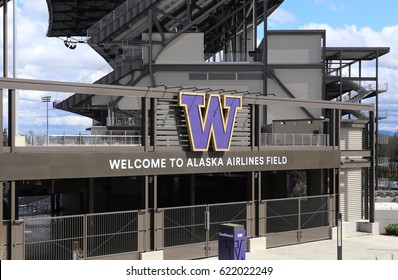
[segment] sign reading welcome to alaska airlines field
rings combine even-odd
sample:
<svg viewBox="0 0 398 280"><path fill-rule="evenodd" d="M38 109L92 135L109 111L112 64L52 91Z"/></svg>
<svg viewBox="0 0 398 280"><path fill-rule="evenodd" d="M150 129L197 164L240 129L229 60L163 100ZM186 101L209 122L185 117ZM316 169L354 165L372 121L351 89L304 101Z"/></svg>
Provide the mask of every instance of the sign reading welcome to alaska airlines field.
<svg viewBox="0 0 398 280"><path fill-rule="evenodd" d="M184 109L190 146L192 152L205 152L209 151L210 143L214 152L225 151L229 151L235 123L237 111L242 109L242 96L236 96L211 94L184 92L180 92L178 98L178 105ZM225 154L214 155L207 157L159 157L153 158L151 153L147 153L147 158L141 158L109 159L109 166L111 170L128 170L184 168L192 169L197 168L207 168L212 167L225 168L238 167L238 168L254 166L261 167L273 165L286 165L288 161L287 156L262 156L256 155L248 156L245 151L246 156L229 156Z"/></svg>

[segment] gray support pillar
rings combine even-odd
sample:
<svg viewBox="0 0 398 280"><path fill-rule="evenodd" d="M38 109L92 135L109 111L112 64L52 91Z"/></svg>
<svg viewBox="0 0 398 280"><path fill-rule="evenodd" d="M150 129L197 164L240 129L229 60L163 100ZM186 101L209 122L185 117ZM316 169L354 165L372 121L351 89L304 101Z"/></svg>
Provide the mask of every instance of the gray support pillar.
<svg viewBox="0 0 398 280"><path fill-rule="evenodd" d="M95 211L95 192L94 188L95 186L94 182L94 178L89 178L88 181L89 186L88 187L88 207L89 213L94 213Z"/></svg>
<svg viewBox="0 0 398 280"><path fill-rule="evenodd" d="M149 176L144 176L144 207L145 211L144 224L144 243L143 250L146 251L150 251L151 247L151 240L152 236L151 231L151 215L149 207Z"/></svg>
<svg viewBox="0 0 398 280"><path fill-rule="evenodd" d="M153 210L154 212L152 230L153 228L153 248L155 251L159 249L164 244L160 244L161 242L159 234L163 233L159 233L157 229L162 222L163 221L158 221L159 216L158 213L158 205L157 201L158 191L158 187L157 189L158 184L157 175L153 176Z"/></svg>
<svg viewBox="0 0 398 280"><path fill-rule="evenodd" d="M378 131L379 129L379 83L378 78L379 58L379 52L377 49L376 54L376 102L375 121L375 177L376 183L375 187L378 188L378 167L379 147Z"/></svg>
<svg viewBox="0 0 398 280"><path fill-rule="evenodd" d="M6 0L4 1L3 2L3 77L8 77L8 1Z"/></svg>
<svg viewBox="0 0 398 280"><path fill-rule="evenodd" d="M250 195L251 205L251 214L254 216L250 217L251 219L251 232L252 236L256 236L257 232L257 226L256 219L257 221L256 211L257 213L256 206L256 195L255 197L256 191L256 183L258 175L258 174L257 170L256 172L250 172L250 183L251 191Z"/></svg>
<svg viewBox="0 0 398 280"><path fill-rule="evenodd" d="M155 98L151 98L151 107L152 111L151 116L151 132L150 134L151 144L153 147L153 151L156 151L157 149L157 132L156 119L157 103L157 99Z"/></svg>
<svg viewBox="0 0 398 280"><path fill-rule="evenodd" d="M336 222L338 218L337 216L340 211L341 211L340 206L340 169L334 169L334 171L335 183L334 181L336 192L335 191L336 197L336 213L335 211L336 217L335 215ZM335 143L335 147L339 150L340 150L340 139L341 119L341 110L336 110L335 114L335 134L334 132L335 140L334 138Z"/></svg>
<svg viewBox="0 0 398 280"><path fill-rule="evenodd" d="M267 23L268 9L268 0L263 0L263 23L264 27L263 34L262 58L263 64L263 95L267 97L267 89L268 85L267 81L268 63L268 35L267 37L268 31L267 32L268 27ZM268 125L267 124L267 107L265 104L263 107L263 111L262 126Z"/></svg>
<svg viewBox="0 0 398 280"><path fill-rule="evenodd" d="M186 0L186 5L187 9L186 14L187 12L187 20L186 24L192 23L191 22L191 0Z"/></svg>
<svg viewBox="0 0 398 280"><path fill-rule="evenodd" d="M16 112L15 108L16 100L15 90L9 89L8 92L8 144L10 148L11 153L15 152L15 142L16 122Z"/></svg>
<svg viewBox="0 0 398 280"><path fill-rule="evenodd" d="M370 185L369 178L369 168L363 168L364 174L363 178L364 182L363 183L364 189L363 208L363 218L365 219L369 219L369 183ZM371 135L369 129L369 125L368 123L365 127L364 136L364 148L365 150L369 150L369 144L370 146L369 139L369 135Z"/></svg>
<svg viewBox="0 0 398 280"><path fill-rule="evenodd" d="M262 213L264 209L264 204L261 203L262 199L262 194L261 190L262 184L262 174L261 170L258 174L256 182L257 192L256 214L256 236L259 237L264 236L266 232L265 229L265 225L264 227L265 220L263 219L259 220L261 219L264 213Z"/></svg>
<svg viewBox="0 0 398 280"><path fill-rule="evenodd" d="M246 0L243 0L243 36L243 50L240 50L241 54L243 54L243 61L247 62L247 29L246 12ZM242 59L239 60L242 61Z"/></svg>
<svg viewBox="0 0 398 280"><path fill-rule="evenodd" d="M375 144L376 143L375 138L375 112L371 111L369 114L370 129L369 130L370 140L371 158L370 178L369 195L369 222L373 223L375 220L374 221L375 199L375 182L377 178L376 177L376 171L375 166L376 168L375 160L376 162L375 154L376 156L375 147L376 149Z"/></svg>
<svg viewBox="0 0 398 280"><path fill-rule="evenodd" d="M57 208L56 199L55 188L55 184L54 180L51 180L51 200L50 204L51 202L50 208L51 206L51 215L52 217L56 216L56 206Z"/></svg>
<svg viewBox="0 0 398 280"><path fill-rule="evenodd" d="M328 98L326 95L326 71L327 73L326 66L326 35L327 34L323 33L322 38L322 60L321 58L322 64L322 92L323 100L327 100Z"/></svg>
<svg viewBox="0 0 398 280"><path fill-rule="evenodd" d="M16 188L15 181L10 181L10 198L9 202L11 207L10 208L10 217L11 223L9 228L10 232L10 242L11 246L10 250L11 256L10 260L17 260L17 253L16 248L17 250L16 244L17 240L16 239L16 230L15 232L16 226L15 228L16 220L16 210L17 212L16 205Z"/></svg>
<svg viewBox="0 0 398 280"><path fill-rule="evenodd" d="M252 0L253 2L253 28L252 32L253 32L252 46L252 50L255 51L256 51L257 45L257 0Z"/></svg>
<svg viewBox="0 0 398 280"><path fill-rule="evenodd" d="M148 135L150 135L149 132L149 127L148 108L149 102L148 98L144 97L143 96L141 103L142 115L141 113L142 128L141 132L142 134L141 141L141 145L145 146L144 147L145 152L148 152L149 150L149 142Z"/></svg>
<svg viewBox="0 0 398 280"><path fill-rule="evenodd" d="M250 109L251 125L250 123L251 131L251 136L250 134L251 140L251 149L252 151L256 150L257 142L257 122L258 122L257 118L256 109L256 105L252 104L250 105Z"/></svg>

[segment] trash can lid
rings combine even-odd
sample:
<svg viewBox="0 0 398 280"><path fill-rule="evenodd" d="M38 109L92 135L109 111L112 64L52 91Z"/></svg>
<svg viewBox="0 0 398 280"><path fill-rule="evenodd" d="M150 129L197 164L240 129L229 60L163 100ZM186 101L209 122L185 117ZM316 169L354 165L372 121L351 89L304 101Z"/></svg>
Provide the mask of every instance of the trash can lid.
<svg viewBox="0 0 398 280"><path fill-rule="evenodd" d="M226 223L220 225L220 229L223 228L221 229L236 230L243 230L244 228L244 226L240 224Z"/></svg>

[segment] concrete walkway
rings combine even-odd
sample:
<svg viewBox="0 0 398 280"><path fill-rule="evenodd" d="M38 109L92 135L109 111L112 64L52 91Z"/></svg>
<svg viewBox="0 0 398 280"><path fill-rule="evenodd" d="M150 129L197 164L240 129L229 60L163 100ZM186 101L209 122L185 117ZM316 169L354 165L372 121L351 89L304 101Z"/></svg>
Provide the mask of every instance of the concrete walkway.
<svg viewBox="0 0 398 280"><path fill-rule="evenodd" d="M356 236L343 238L342 251L343 260L398 260L398 237L382 235L364 235L360 236ZM294 245L268 249L262 252L247 253L246 257L249 260L337 260L337 240L326 240Z"/></svg>

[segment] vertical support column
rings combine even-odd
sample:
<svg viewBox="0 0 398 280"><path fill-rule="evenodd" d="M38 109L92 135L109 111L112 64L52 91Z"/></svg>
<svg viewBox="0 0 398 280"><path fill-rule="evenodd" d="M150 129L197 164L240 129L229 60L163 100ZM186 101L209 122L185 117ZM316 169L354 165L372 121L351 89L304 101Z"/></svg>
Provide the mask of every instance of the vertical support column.
<svg viewBox="0 0 398 280"><path fill-rule="evenodd" d="M247 205L249 206L251 211L248 211L248 214L249 212L251 216L249 217L250 219L251 225L250 230L251 236L255 237L257 232L256 225L257 218L256 211L257 213L256 206L256 195L255 197L256 191L256 183L258 175L258 172L256 171L250 173L251 177L250 184L251 190L251 194L250 201L251 199L251 204Z"/></svg>
<svg viewBox="0 0 398 280"><path fill-rule="evenodd" d="M144 178L144 193L143 191L144 206L143 204L144 210L138 211L138 250L142 252L147 252L151 250L151 240L152 236L151 229L151 214L149 210L149 187L150 183L149 180L149 176L145 175Z"/></svg>
<svg viewBox="0 0 398 280"><path fill-rule="evenodd" d="M11 153L15 152L15 142L16 122L16 114L15 107L16 101L15 90L9 88L8 93L8 111L9 109L8 116L8 144L10 148Z"/></svg>
<svg viewBox="0 0 398 280"><path fill-rule="evenodd" d="M88 181L89 186L88 187L88 207L89 213L94 213L95 211L95 206L94 189L95 185L94 182L94 178L89 178Z"/></svg>
<svg viewBox="0 0 398 280"><path fill-rule="evenodd" d="M258 105L253 105L255 109L255 146L257 146L257 150L260 150L261 142L261 120L260 115L261 117L261 112L262 106Z"/></svg>
<svg viewBox="0 0 398 280"><path fill-rule="evenodd" d="M376 184L375 186L377 189L378 185L378 167L379 147L378 133L379 127L378 128L379 120L379 85L378 78L379 52L377 49L376 54L376 98L375 96L376 102L375 121L375 176Z"/></svg>
<svg viewBox="0 0 398 280"><path fill-rule="evenodd" d="M152 228L154 232L153 235L153 247L154 251L158 250L163 248L163 241L162 243L163 237L163 230L159 230L159 229L163 229L163 221L161 220L163 216L163 213L158 212L158 199L157 201L158 193L158 187L157 189L158 184L157 175L153 176L153 212L154 210L153 224Z"/></svg>
<svg viewBox="0 0 398 280"><path fill-rule="evenodd" d="M148 98L144 97L141 100L141 107L142 111L141 115L142 127L141 133L142 133L141 141L141 145L145 146L144 147L144 151L147 152L149 147L148 139L149 131L148 111Z"/></svg>
<svg viewBox="0 0 398 280"><path fill-rule="evenodd" d="M375 154L376 156L375 149L375 112L370 110L369 115L370 129L369 133L370 137L369 141L371 152L371 161L370 176L369 197L369 222L373 223L374 222L375 200L375 187L376 173L375 166L376 168L375 159L376 161Z"/></svg>
<svg viewBox="0 0 398 280"><path fill-rule="evenodd" d="M7 77L8 65L8 11L7 7L8 5L8 1L4 1L3 4L3 77ZM4 144L3 134L3 89L1 89L0 104L0 129L1 127L0 134L0 153L4 152L3 151L3 142ZM1 206L0 211L1 216L0 219L0 242L4 241L3 240L3 195L4 183L0 182L1 186L0 190L1 192L0 196L1 200L0 205ZM8 248L4 248L1 243L1 253L3 253L2 250Z"/></svg>
<svg viewBox="0 0 398 280"><path fill-rule="evenodd" d="M11 207L10 208L10 217L11 223L9 228L10 232L10 242L11 246L10 250L11 254L11 260L17 260L17 244L16 227L15 228L16 222L16 186L15 181L10 181L10 198L9 202Z"/></svg>
<svg viewBox="0 0 398 280"><path fill-rule="evenodd" d="M151 143L153 147L153 151L156 151L157 149L157 130L156 121L157 115L156 117L157 105L157 99L155 98L151 98L151 110L152 108L151 117L151 131L150 135Z"/></svg>
<svg viewBox="0 0 398 280"><path fill-rule="evenodd" d="M268 85L267 81L268 79L267 75L268 69L268 29L267 21L268 13L268 0L263 0L263 22L264 26L263 31L263 43L262 50L263 72L263 95L267 97L267 89ZM263 107L263 116L262 120L263 120L262 124L263 126L267 125L267 107L265 104Z"/></svg>
<svg viewBox="0 0 398 280"><path fill-rule="evenodd" d="M325 31L322 35L322 60L321 58L322 66L322 92L323 100L329 100L327 96L326 95L326 71L327 73L326 64L326 36Z"/></svg>
<svg viewBox="0 0 398 280"><path fill-rule="evenodd" d="M251 125L250 123L251 131L250 135L251 141L251 149L253 152L256 148L257 144L257 122L258 122L257 118L256 109L256 105L254 104L250 104L250 111Z"/></svg>
<svg viewBox="0 0 398 280"><path fill-rule="evenodd" d="M257 45L257 0L252 0L253 4L253 25L252 23L253 28L252 49L254 51L256 51Z"/></svg>
<svg viewBox="0 0 398 280"><path fill-rule="evenodd" d="M340 211L341 213L340 202L340 174L339 169L334 169L334 177L335 177L334 181L336 200L336 210L335 214L336 214L335 218L336 222L338 218L337 215ZM338 110L334 113L335 117L335 121L334 136L335 146L333 146L339 150L340 150L340 139L341 119L341 110Z"/></svg>
<svg viewBox="0 0 398 280"><path fill-rule="evenodd" d="M265 236L266 232L266 219L265 215L266 211L266 206L265 202L262 202L262 194L261 190L262 182L262 172L258 172L257 183L257 198L256 221L257 221L256 226L256 233L257 237L260 237Z"/></svg>
<svg viewBox="0 0 398 280"><path fill-rule="evenodd" d="M363 177L364 183L364 189L363 208L363 215L362 215L364 219L369 219L369 172L369 168L363 168L364 173ZM369 150L370 141L369 137L371 134L369 129L369 125L368 123L365 127L364 136L364 148L365 150Z"/></svg>
<svg viewBox="0 0 398 280"><path fill-rule="evenodd" d="M51 180L51 207L50 205L51 209L51 217L55 217L56 215L56 210L57 206L56 202L55 185L54 180Z"/></svg>
<svg viewBox="0 0 398 280"><path fill-rule="evenodd" d="M241 50L241 52L243 55L243 61L247 62L247 29L246 12L246 0L243 0L243 35L243 50ZM242 59L241 60L242 62Z"/></svg>
<svg viewBox="0 0 398 280"><path fill-rule="evenodd" d="M8 1L6 0L4 1L3 2L3 77L8 77Z"/></svg>

